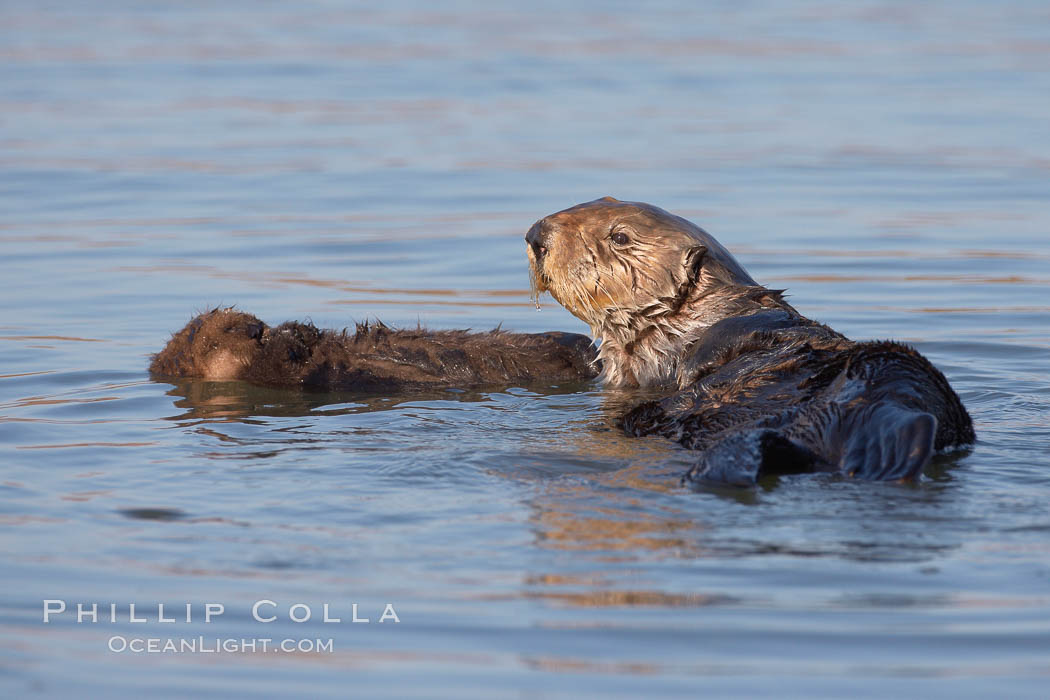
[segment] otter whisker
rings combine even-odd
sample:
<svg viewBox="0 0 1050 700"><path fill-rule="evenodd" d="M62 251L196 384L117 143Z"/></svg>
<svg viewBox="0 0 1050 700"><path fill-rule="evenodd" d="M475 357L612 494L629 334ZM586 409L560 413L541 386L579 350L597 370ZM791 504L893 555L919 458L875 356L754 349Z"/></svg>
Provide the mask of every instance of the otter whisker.
<svg viewBox="0 0 1050 700"><path fill-rule="evenodd" d="M621 312L623 311L619 304L616 303L613 296L606 286L602 283L601 279L595 279L595 287L610 300L612 310L616 312Z"/></svg>

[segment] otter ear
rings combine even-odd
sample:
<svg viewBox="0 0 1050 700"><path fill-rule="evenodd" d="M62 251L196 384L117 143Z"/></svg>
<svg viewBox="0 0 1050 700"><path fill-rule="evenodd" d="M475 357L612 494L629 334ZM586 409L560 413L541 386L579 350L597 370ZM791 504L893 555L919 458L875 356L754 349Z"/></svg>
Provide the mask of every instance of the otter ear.
<svg viewBox="0 0 1050 700"><path fill-rule="evenodd" d="M688 271L688 279L692 280L696 280L698 276L708 249L705 246L698 244L687 249L684 254L683 267Z"/></svg>

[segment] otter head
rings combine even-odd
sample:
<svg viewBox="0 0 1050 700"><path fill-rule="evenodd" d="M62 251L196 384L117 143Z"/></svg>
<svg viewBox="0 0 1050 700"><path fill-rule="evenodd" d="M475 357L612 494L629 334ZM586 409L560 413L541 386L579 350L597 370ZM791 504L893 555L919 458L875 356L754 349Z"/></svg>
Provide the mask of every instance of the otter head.
<svg viewBox="0 0 1050 700"><path fill-rule="evenodd" d="M547 291L568 310L589 325L595 338L602 339L603 378L610 384L647 385L671 382L685 344L708 326L729 314L713 292L722 289L753 289L758 286L727 250L697 225L649 204L619 201L608 197L551 214L534 224L526 235L532 282L535 294Z"/></svg>
<svg viewBox="0 0 1050 700"><path fill-rule="evenodd" d="M154 375L197 377L212 380L239 380L259 357L263 337L267 330L267 325L255 317L231 308L216 308L193 319L180 331L174 335L165 348L153 358L149 370Z"/></svg>

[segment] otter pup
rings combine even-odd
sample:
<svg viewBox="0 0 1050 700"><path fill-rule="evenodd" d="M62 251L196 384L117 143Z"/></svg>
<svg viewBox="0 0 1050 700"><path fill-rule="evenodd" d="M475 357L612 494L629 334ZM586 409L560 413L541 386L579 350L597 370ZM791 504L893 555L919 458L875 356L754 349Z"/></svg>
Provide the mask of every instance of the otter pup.
<svg viewBox="0 0 1050 700"><path fill-rule="evenodd" d="M663 400L641 404L622 417L623 428L631 435L660 434L699 452L696 464L683 476L683 481L752 485L765 474L832 472L873 480L916 480L935 451L975 441L971 418L943 375L915 350L895 342L856 342L798 313L778 291L757 284L723 246L695 224L656 207L607 197L546 216L525 234L534 292L547 292L590 327L600 344L601 381L610 386L639 387L664 386L672 393Z"/></svg>
<svg viewBox="0 0 1050 700"><path fill-rule="evenodd" d="M228 307L200 314L174 335L163 350L153 357L148 371L156 377L193 377L214 380L242 380L264 385L376 393L393 393L448 387L471 387L506 383L565 382L592 379L597 373L594 368L595 352L590 339L580 334L554 332L533 334L510 333L499 330L482 333L459 331L394 330L380 323L358 324L354 333L320 330L308 323L290 322L271 328L254 316Z"/></svg>

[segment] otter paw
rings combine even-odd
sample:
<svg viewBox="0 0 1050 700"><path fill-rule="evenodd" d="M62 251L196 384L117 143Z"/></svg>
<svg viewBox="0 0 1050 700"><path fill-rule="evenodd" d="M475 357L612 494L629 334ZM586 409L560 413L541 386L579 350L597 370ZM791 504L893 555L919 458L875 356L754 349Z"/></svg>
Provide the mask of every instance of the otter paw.
<svg viewBox="0 0 1050 700"><path fill-rule="evenodd" d="M722 438L701 452L700 459L682 478L682 484L709 485L754 486L760 477L771 474L791 474L827 471L827 465L813 452L773 430L750 430L733 433Z"/></svg>

